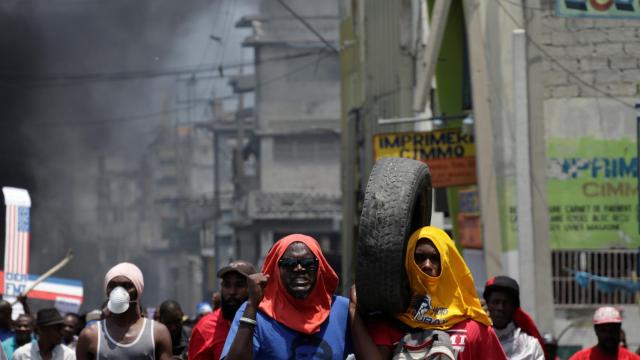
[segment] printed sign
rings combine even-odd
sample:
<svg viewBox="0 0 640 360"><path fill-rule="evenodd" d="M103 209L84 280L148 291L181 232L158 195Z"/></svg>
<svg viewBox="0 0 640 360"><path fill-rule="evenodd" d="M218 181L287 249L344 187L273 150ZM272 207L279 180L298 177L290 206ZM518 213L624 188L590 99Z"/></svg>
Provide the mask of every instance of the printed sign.
<svg viewBox="0 0 640 360"><path fill-rule="evenodd" d="M461 245L465 248L483 249L483 244L481 234L481 229L479 203L478 193L476 185L471 187L463 188L458 190L460 208L457 218L457 225L460 236L459 240Z"/></svg>
<svg viewBox="0 0 640 360"><path fill-rule="evenodd" d="M640 18L640 5L638 0L556 0L556 11L559 16L570 17L590 17L613 18Z"/></svg>
<svg viewBox="0 0 640 360"><path fill-rule="evenodd" d="M49 277L44 281L38 284L28 295L29 298L44 300L54 301L62 299L68 302L77 302L81 304L83 300L83 285L81 281L77 280L53 277ZM25 277L25 288L33 284L38 277L38 275L30 274ZM0 270L0 288L5 288L4 284L1 282L4 277L4 273Z"/></svg>
<svg viewBox="0 0 640 360"><path fill-rule="evenodd" d="M374 160L384 157L403 157L417 160L427 163L431 172L433 187L443 187L476 184L476 164L474 138L472 134L465 134L459 129L447 129L428 132L407 132L378 134L373 136Z"/></svg>
<svg viewBox="0 0 640 360"><path fill-rule="evenodd" d="M636 144L636 139L607 139L579 138L575 139L548 139L547 179L550 225L550 235L553 248L598 248L617 245L632 248L640 246L640 239L638 225L638 162Z"/></svg>

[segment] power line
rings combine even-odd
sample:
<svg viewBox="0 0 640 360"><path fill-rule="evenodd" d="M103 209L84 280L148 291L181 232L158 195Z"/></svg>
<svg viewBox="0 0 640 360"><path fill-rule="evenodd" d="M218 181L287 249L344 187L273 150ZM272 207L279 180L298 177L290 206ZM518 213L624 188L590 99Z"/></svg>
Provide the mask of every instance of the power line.
<svg viewBox="0 0 640 360"><path fill-rule="evenodd" d="M552 62L571 77L584 86L589 88L600 94L617 102L635 111L635 106L624 101L612 94L590 84L565 66L558 60L552 56L539 44L532 39L529 34L525 31L525 36L529 42ZM503 5L500 1L496 1L498 5L511 20L514 24L520 28L524 28L507 9Z"/></svg>
<svg viewBox="0 0 640 360"><path fill-rule="evenodd" d="M282 0L275 0L283 7L289 12L297 19L309 30L319 39L325 44L325 46L335 53L338 53L339 51L310 24L301 16L290 7Z"/></svg>
<svg viewBox="0 0 640 360"><path fill-rule="evenodd" d="M225 2L223 1L220 6L221 10L223 5L227 4L225 12L221 11L219 13L227 16L223 19L222 36L220 40L222 45L223 45L218 59L218 70L220 76L224 76L222 63L224 62L224 55L226 51L228 44L228 38L231 31L230 27L232 26L233 22L233 17L231 16L231 12L235 13L235 2ZM211 78L208 85L205 85L205 90L201 96L204 97L211 95L211 96L215 95L214 90L216 82L216 78ZM209 108L205 106L202 110L203 117L206 117L207 112ZM245 67L243 64L241 68Z"/></svg>
<svg viewBox="0 0 640 360"><path fill-rule="evenodd" d="M197 106L196 104L188 106L153 112L142 114L110 118L106 118L90 121L42 121L26 122L18 124L14 124L0 123L0 127L18 126L21 127L47 127L80 126L111 125L154 118L175 113Z"/></svg>
<svg viewBox="0 0 640 360"><path fill-rule="evenodd" d="M52 127L75 126L96 126L94 125L106 126L117 125L137 121L154 118L175 113L193 108L199 106L199 102L188 106L180 107L164 110L141 114L110 118L106 118L90 121L62 121L54 122L48 121L26 122L20 124L17 126L32 127ZM315 64L322 58L332 55L331 53L323 52L316 52L317 58L298 67L269 79L262 82L256 83L256 88L261 88L267 85L281 80L291 75L298 73ZM15 126L4 123L0 123L0 128L10 126Z"/></svg>
<svg viewBox="0 0 640 360"><path fill-rule="evenodd" d="M319 60L330 55L333 55L333 53L324 53L320 52L322 53L318 53L318 57L312 61L307 63L288 72L275 77L256 84L255 89L263 87L268 84L281 80L289 76L297 73L313 65L316 65Z"/></svg>
<svg viewBox="0 0 640 360"><path fill-rule="evenodd" d="M310 56L318 53L318 51L311 51L303 53L265 59L259 62L236 63L232 63L224 65L216 64L209 64L193 67L186 67L172 68L161 70L148 70L105 72L85 73L51 74L39 76L35 76L28 74L0 73L0 84L10 87L47 87L70 86L93 83L134 80L149 78L172 76L193 75L193 74L219 71L220 67L225 68L232 68L286 60ZM223 78L223 76L213 75L216 78Z"/></svg>

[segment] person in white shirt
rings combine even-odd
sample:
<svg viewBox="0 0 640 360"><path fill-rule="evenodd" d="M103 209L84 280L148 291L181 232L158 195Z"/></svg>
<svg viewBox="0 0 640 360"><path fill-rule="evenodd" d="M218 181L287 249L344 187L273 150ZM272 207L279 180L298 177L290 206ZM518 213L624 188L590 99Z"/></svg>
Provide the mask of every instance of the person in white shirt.
<svg viewBox="0 0 640 360"><path fill-rule="evenodd" d="M506 276L497 276L492 278L486 283L483 295L487 305L489 313L493 323L493 327L506 355L509 360L545 360L545 354L542 346L543 341L535 324L531 318L520 306L519 286L516 280Z"/></svg>
<svg viewBox="0 0 640 360"><path fill-rule="evenodd" d="M12 356L14 360L74 360L76 359L75 353L69 348L62 344L62 338L63 318L55 308L46 308L37 312L36 329L37 339L17 349Z"/></svg>

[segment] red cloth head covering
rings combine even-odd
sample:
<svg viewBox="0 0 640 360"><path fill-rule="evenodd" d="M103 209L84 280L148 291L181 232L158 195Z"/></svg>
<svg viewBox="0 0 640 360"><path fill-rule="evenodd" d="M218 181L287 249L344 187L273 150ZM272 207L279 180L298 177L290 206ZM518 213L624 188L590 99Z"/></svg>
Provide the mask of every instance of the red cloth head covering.
<svg viewBox="0 0 640 360"><path fill-rule="evenodd" d="M263 273L269 275L270 279L263 291L264 296L259 306L260 310L278 322L296 331L306 334L310 334L318 332L321 326L328 317L331 309L332 296L338 286L338 277L323 255L320 246L314 238L300 234L293 234L284 237L274 244L267 255L262 269ZM295 242L300 242L306 245L319 261L315 286L306 299L296 299L289 293L280 279L280 271L278 262L287 249L288 246Z"/></svg>

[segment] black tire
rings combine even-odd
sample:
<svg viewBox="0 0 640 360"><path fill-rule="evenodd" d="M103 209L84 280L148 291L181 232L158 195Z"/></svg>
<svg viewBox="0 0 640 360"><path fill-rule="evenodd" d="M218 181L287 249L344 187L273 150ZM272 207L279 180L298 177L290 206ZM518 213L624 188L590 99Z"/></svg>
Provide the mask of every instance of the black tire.
<svg viewBox="0 0 640 360"><path fill-rule="evenodd" d="M404 261L407 241L410 235L419 228L430 224L432 203L431 176L427 165L419 161L403 158L381 158L374 166L369 177L365 192L363 207L360 219L356 261L356 288L359 305L367 312L379 311L392 313L403 312L409 307L410 291L404 265Z"/></svg>

